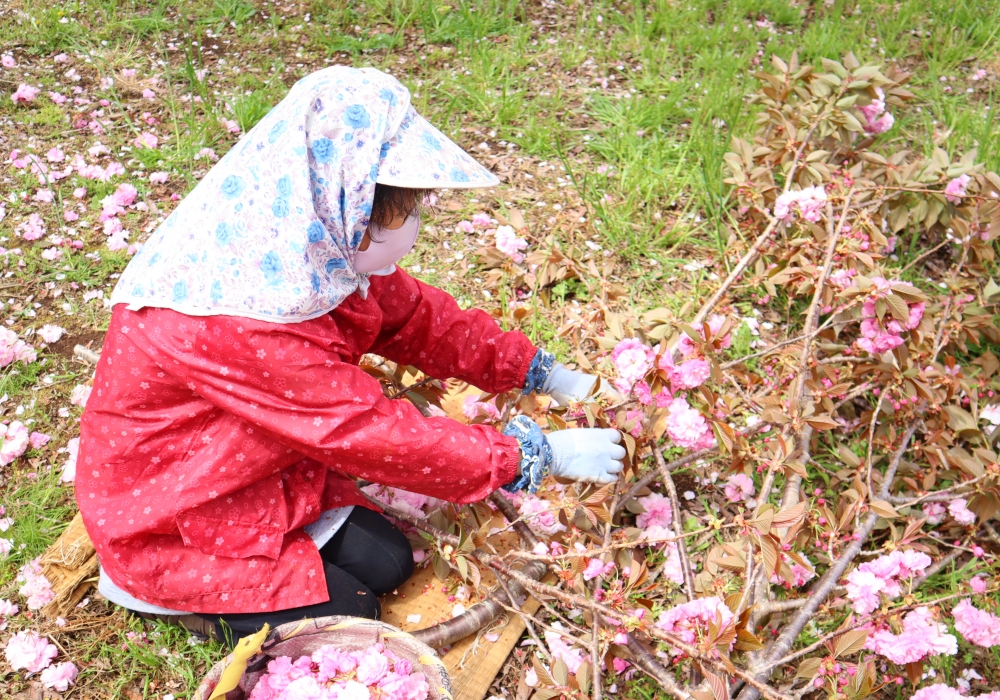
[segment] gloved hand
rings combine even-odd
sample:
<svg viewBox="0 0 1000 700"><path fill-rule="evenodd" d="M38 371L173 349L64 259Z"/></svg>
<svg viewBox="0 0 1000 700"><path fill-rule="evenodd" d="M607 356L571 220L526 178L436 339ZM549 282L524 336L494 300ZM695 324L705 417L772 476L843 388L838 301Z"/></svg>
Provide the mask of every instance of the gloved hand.
<svg viewBox="0 0 1000 700"><path fill-rule="evenodd" d="M586 398L596 382L598 377L567 369L560 363L556 363L546 378L540 392L551 396L560 406L566 406L572 401L581 401Z"/></svg>
<svg viewBox="0 0 1000 700"><path fill-rule="evenodd" d="M616 429L584 428L562 430L548 434L546 438L552 451L552 459L549 467L551 475L575 481L602 484L609 484L615 482L623 467L622 459L626 456L626 449L620 444L621 434Z"/></svg>

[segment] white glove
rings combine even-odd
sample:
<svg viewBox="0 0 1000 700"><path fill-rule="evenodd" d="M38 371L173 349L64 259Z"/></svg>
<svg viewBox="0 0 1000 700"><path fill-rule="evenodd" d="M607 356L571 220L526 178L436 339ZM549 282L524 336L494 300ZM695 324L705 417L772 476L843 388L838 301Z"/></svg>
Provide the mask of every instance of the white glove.
<svg viewBox="0 0 1000 700"><path fill-rule="evenodd" d="M591 375L567 369L560 363L556 363L546 378L540 392L549 395L561 406L565 406L572 402L578 402L586 398L598 379Z"/></svg>
<svg viewBox="0 0 1000 700"><path fill-rule="evenodd" d="M578 428L558 431L545 435L553 454L549 468L551 475L575 481L602 484L609 484L615 482L623 468L622 460L626 455L626 449L620 445L621 435L617 429Z"/></svg>

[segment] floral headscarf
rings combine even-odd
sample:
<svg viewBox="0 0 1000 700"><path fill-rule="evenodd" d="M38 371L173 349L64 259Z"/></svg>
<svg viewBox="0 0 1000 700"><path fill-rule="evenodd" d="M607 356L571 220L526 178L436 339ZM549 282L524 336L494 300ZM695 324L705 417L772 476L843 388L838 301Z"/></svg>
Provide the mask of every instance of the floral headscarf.
<svg viewBox="0 0 1000 700"><path fill-rule="evenodd" d="M424 188L493 186L499 181L411 108L409 91L393 77L372 68L331 67L311 74L294 85L287 96L215 166L155 232L125 270L112 295L112 303L171 308L190 315L230 315L282 322L307 321L330 311L355 290L367 291L368 276L354 272L352 262L370 219L375 183Z"/></svg>

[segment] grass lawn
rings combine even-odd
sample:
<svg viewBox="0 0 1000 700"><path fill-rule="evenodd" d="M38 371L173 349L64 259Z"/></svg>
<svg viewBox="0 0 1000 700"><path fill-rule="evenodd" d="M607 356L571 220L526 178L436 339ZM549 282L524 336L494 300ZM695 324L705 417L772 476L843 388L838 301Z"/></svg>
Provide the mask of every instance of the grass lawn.
<svg viewBox="0 0 1000 700"><path fill-rule="evenodd" d="M74 387L89 380L92 368L72 358L72 347L79 342L98 348L110 314L105 301L130 255L108 250L99 216L102 199L124 181L134 184L145 207L121 215L131 243L140 242L228 149L263 117L299 77L331 64L373 66L391 73L409 87L418 111L501 176L503 186L483 191L442 193L405 268L454 294L462 305L489 309L571 363L580 355L558 332L581 317L608 307L633 316L661 306L680 318L698 305L718 261L738 235L722 162L733 137L751 134L755 115L745 98L758 87L753 72L797 51L803 62L852 52L862 61L884 61L910 71L916 100L881 139L930 154L936 145L953 154L975 148L989 170L1000 169L993 91L1000 86L1000 3L927 0L868 1L706 0L591 2L421 0L352 2L253 2L249 0L8 0L0 11L0 53L11 58L0 70L0 246L0 320L39 350L38 361L0 369L0 414L53 437L51 442L0 468L0 497L12 550L0 560L0 597L17 601L17 571L49 545L76 511L72 487L59 481L67 442L78 435L80 408L69 403ZM172 628L127 618L95 595L63 622L36 621L82 669L73 696L79 698L186 698L223 651ZM512 290L488 291L475 252L491 242L481 231L465 234L456 225L479 212L527 223L529 250L556 243L590 273L538 290L518 315L505 311ZM9 152L84 154L100 141L126 172L106 182L72 176L51 184L54 202L38 201L39 176L10 162ZM953 685L960 669L973 667L1000 688L1000 652L962 647L958 656L934 664ZM24 241L17 232L37 212L49 235L83 242L55 259L42 258L43 241ZM27 697L27 684L0 662L0 697ZM621 686L622 697L658 698L656 685L637 679ZM22 82L43 87L34 103L20 106L9 98ZM941 593L955 588L963 573L946 569L929 588ZM46 323L66 328L65 337L46 346L36 332ZM143 132L157 135L157 148L136 146ZM905 685L883 696L908 698ZM153 172L166 174L164 182L149 182Z"/></svg>

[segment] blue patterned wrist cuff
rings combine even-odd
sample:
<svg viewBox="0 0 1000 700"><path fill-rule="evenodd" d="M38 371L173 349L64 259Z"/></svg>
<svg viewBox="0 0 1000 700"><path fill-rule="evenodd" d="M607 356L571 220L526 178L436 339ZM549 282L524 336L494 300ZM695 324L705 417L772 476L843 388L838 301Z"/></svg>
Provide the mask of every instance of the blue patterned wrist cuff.
<svg viewBox="0 0 1000 700"><path fill-rule="evenodd" d="M503 430L503 435L517 438L521 450L520 473L516 480L502 488L510 493L527 487L529 493L535 493L539 488L544 477L548 475L552 457L551 447L538 425L524 415L514 417Z"/></svg>
<svg viewBox="0 0 1000 700"><path fill-rule="evenodd" d="M540 390L544 384L555 363L555 356L551 353L538 349L527 372L523 389L523 393L528 394Z"/></svg>

